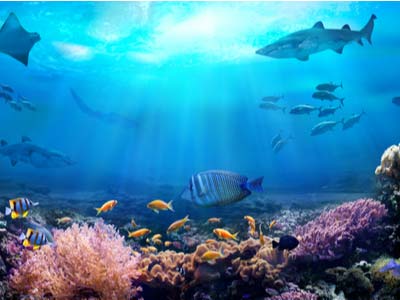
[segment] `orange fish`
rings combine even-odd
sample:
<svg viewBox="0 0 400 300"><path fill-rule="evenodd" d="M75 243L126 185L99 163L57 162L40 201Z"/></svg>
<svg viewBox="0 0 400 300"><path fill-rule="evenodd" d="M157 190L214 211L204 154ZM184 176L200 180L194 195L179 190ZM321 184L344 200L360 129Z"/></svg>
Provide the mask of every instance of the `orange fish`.
<svg viewBox="0 0 400 300"><path fill-rule="evenodd" d="M178 220L174 222L168 227L167 232L168 233L178 231L188 220L189 222L189 216L187 215L186 217L180 220Z"/></svg>
<svg viewBox="0 0 400 300"><path fill-rule="evenodd" d="M273 220L269 225L269 229L271 229L276 225L277 221L275 220Z"/></svg>
<svg viewBox="0 0 400 300"><path fill-rule="evenodd" d="M161 246L163 244L161 240L159 239L153 239L153 243L158 246Z"/></svg>
<svg viewBox="0 0 400 300"><path fill-rule="evenodd" d="M73 221L72 218L68 217L63 217L61 218L57 218L56 220L58 225L59 224L65 224L69 223Z"/></svg>
<svg viewBox="0 0 400 300"><path fill-rule="evenodd" d="M154 235L153 235L152 239L153 241L158 239L158 240L162 239L162 235L160 234L156 234Z"/></svg>
<svg viewBox="0 0 400 300"><path fill-rule="evenodd" d="M143 236L148 234L151 233L151 230L146 228L142 228L142 229L137 230L133 232L128 232L128 237L131 238L136 238L143 237Z"/></svg>
<svg viewBox="0 0 400 300"><path fill-rule="evenodd" d="M116 200L110 200L105 203L99 208L95 208L97 211L97 215L98 215L103 212L106 212L113 209L117 204L119 202Z"/></svg>
<svg viewBox="0 0 400 300"><path fill-rule="evenodd" d="M262 227L260 223L259 228L259 240L261 245L264 245L265 243L264 234L263 236Z"/></svg>
<svg viewBox="0 0 400 300"><path fill-rule="evenodd" d="M165 247L170 247L172 244L172 242L170 241L165 241L164 244Z"/></svg>
<svg viewBox="0 0 400 300"><path fill-rule="evenodd" d="M145 247L141 247L140 249L143 254L146 254L150 252L149 249L148 249Z"/></svg>
<svg viewBox="0 0 400 300"><path fill-rule="evenodd" d="M174 210L172 206L172 199L171 201L167 203L162 200L154 200L147 204L147 208L151 209L152 210L156 213L159 213L160 210L169 210L173 212L174 212Z"/></svg>
<svg viewBox="0 0 400 300"><path fill-rule="evenodd" d="M217 228L213 230L213 232L214 234L221 239L230 239L237 240L237 238L238 232L234 234L232 234L228 231L224 229L218 228Z"/></svg>
<svg viewBox="0 0 400 300"><path fill-rule="evenodd" d="M152 246L148 246L147 248L150 252L151 253L156 253L158 251L156 247Z"/></svg>
<svg viewBox="0 0 400 300"><path fill-rule="evenodd" d="M201 259L204 261L213 261L219 258L222 258L223 256L223 251L221 250L218 251L208 250L201 256Z"/></svg>
<svg viewBox="0 0 400 300"><path fill-rule="evenodd" d="M217 218L213 217L214 218L210 218L206 221L211 224L216 223L220 223L221 222L221 218Z"/></svg>
<svg viewBox="0 0 400 300"><path fill-rule="evenodd" d="M248 224L250 228L250 235L253 236L254 236L256 229L256 223L254 218L250 216L245 216L244 219L246 219L248 222Z"/></svg>

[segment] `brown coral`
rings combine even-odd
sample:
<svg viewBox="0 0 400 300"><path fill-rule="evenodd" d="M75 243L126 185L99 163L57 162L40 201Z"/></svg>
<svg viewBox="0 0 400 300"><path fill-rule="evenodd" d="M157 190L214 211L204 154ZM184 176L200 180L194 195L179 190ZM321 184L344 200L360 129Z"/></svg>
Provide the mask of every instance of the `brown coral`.
<svg viewBox="0 0 400 300"><path fill-rule="evenodd" d="M381 158L381 164L376 168L375 173L377 175L384 175L390 178L392 178L396 180L400 180L400 144L398 145L393 145L386 149Z"/></svg>

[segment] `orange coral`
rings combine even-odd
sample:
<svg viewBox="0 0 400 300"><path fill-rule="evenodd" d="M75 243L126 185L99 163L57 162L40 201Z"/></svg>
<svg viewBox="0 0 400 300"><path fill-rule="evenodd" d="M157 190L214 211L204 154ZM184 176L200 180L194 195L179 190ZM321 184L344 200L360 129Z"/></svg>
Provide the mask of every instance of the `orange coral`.
<svg viewBox="0 0 400 300"><path fill-rule="evenodd" d="M132 286L132 280L138 278L140 274L137 270L138 257L133 256L129 247L124 246L123 239L116 231L113 226L100 222L91 227L87 225L79 226L75 224L65 230L55 230L54 235L54 245L47 245L34 252L26 251L23 263L15 270L10 279L11 285L16 291L41 298L45 295L50 295L57 299L68 299L78 294L83 290L90 291L99 298L110 300L130 299L136 291Z"/></svg>

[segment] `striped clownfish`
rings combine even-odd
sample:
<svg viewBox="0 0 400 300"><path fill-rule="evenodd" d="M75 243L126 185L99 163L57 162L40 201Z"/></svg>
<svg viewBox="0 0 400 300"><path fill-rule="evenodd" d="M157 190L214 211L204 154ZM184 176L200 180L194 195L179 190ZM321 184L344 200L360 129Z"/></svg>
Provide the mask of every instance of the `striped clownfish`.
<svg viewBox="0 0 400 300"><path fill-rule="evenodd" d="M9 203L10 207L6 207L5 211L5 215L11 215L12 220L13 219L20 218L24 218L28 216L29 211L32 206L36 206L40 203L36 202L33 202L27 198L21 197L9 200Z"/></svg>
<svg viewBox="0 0 400 300"><path fill-rule="evenodd" d="M26 247L33 247L33 251L38 249L42 246L48 243L48 240L46 236L43 232L39 230L35 230L31 228L28 228L26 234L21 234L19 238L21 240L23 240L23 246Z"/></svg>

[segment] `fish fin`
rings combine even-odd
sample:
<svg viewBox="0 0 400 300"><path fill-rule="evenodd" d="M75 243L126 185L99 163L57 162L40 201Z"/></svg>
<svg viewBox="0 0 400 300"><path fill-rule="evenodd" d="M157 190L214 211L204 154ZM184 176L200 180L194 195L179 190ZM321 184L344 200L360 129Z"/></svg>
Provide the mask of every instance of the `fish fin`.
<svg viewBox="0 0 400 300"><path fill-rule="evenodd" d="M12 210L11 217L13 219L15 219L19 217L19 214L17 212L13 211Z"/></svg>
<svg viewBox="0 0 400 300"><path fill-rule="evenodd" d="M25 239L23 242L23 246L26 247L30 247L31 245L28 239Z"/></svg>
<svg viewBox="0 0 400 300"><path fill-rule="evenodd" d="M12 212L11 208L7 207L5 209L5 216L7 216L11 214Z"/></svg>
<svg viewBox="0 0 400 300"><path fill-rule="evenodd" d="M29 211L25 211L22 215L23 218L26 218L28 215Z"/></svg>
<svg viewBox="0 0 400 300"><path fill-rule="evenodd" d="M15 159L10 159L11 164L13 167L17 164L17 160Z"/></svg>
<svg viewBox="0 0 400 300"><path fill-rule="evenodd" d="M2 147L8 145L7 141L6 141L2 139L1 141L0 139L0 144Z"/></svg>
<svg viewBox="0 0 400 300"><path fill-rule="evenodd" d="M34 245L33 248L33 250L38 250L40 247L40 245Z"/></svg>
<svg viewBox="0 0 400 300"><path fill-rule="evenodd" d="M25 240L26 236L24 233L20 233L22 234L18 237L18 240L22 241Z"/></svg>
<svg viewBox="0 0 400 300"><path fill-rule="evenodd" d="M342 30L351 30L350 26L347 24L345 24L342 28Z"/></svg>
<svg viewBox="0 0 400 300"><path fill-rule="evenodd" d="M324 25L323 25L322 21L318 21L317 24L316 22L312 28L315 28L324 29Z"/></svg>
<svg viewBox="0 0 400 300"><path fill-rule="evenodd" d="M364 45L361 39L360 39L356 41L358 42L357 43L361 45L362 47Z"/></svg>
<svg viewBox="0 0 400 300"><path fill-rule="evenodd" d="M343 50L344 46L341 47L333 50L337 53L340 54L344 53L343 52Z"/></svg>
<svg viewBox="0 0 400 300"><path fill-rule="evenodd" d="M372 44L372 39L371 41L372 34L374 27L374 21L377 17L373 14L372 14L368 22L360 32L363 37L371 44Z"/></svg>
<svg viewBox="0 0 400 300"><path fill-rule="evenodd" d="M102 212L101 209L102 208L94 208L97 212L96 216L97 216Z"/></svg>
<svg viewBox="0 0 400 300"><path fill-rule="evenodd" d="M189 216L190 215L186 215L184 219L186 222L189 221L190 221Z"/></svg>
<svg viewBox="0 0 400 300"><path fill-rule="evenodd" d="M190 189L186 187L182 192L181 191L180 198L181 198L185 200L190 201L192 200L192 195Z"/></svg>
<svg viewBox="0 0 400 300"><path fill-rule="evenodd" d="M238 240L237 235L240 233L238 232L237 232L232 235L234 240L238 241L236 240Z"/></svg>
<svg viewBox="0 0 400 300"><path fill-rule="evenodd" d="M39 202L31 202L32 206L38 206L39 204Z"/></svg>
<svg viewBox="0 0 400 300"><path fill-rule="evenodd" d="M241 187L250 191L263 192L262 183L264 176L260 177L251 181L249 181L241 185Z"/></svg>
<svg viewBox="0 0 400 300"><path fill-rule="evenodd" d="M159 211L157 209L153 209L153 212L157 213L158 215L159 213Z"/></svg>
<svg viewBox="0 0 400 300"><path fill-rule="evenodd" d="M345 106L344 105L344 102L345 98L340 98L339 101L340 99L341 107Z"/></svg>
<svg viewBox="0 0 400 300"><path fill-rule="evenodd" d="M272 244L273 249L277 248L279 245L279 243L274 240L273 239Z"/></svg>
<svg viewBox="0 0 400 300"><path fill-rule="evenodd" d="M173 201L174 200L172 200L168 202L168 209L172 211L173 212L175 212L172 205Z"/></svg>
<svg viewBox="0 0 400 300"><path fill-rule="evenodd" d="M307 55L300 55L296 56L297 59L301 61L308 61L309 60L309 56Z"/></svg>

